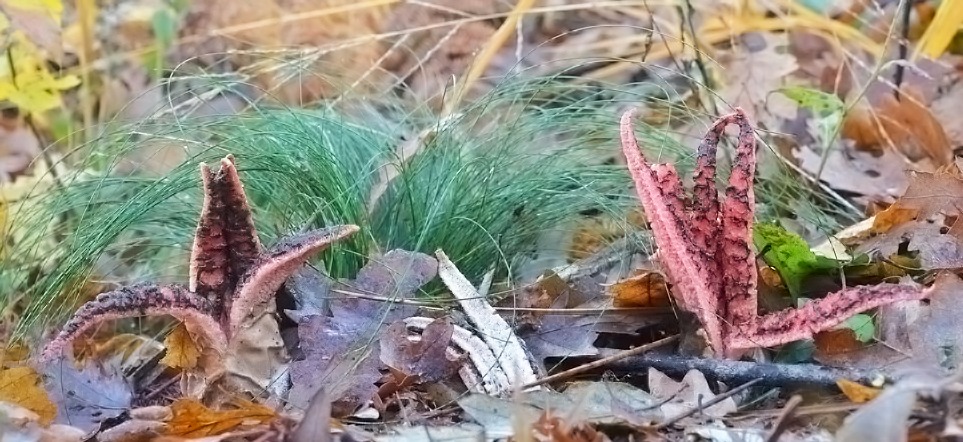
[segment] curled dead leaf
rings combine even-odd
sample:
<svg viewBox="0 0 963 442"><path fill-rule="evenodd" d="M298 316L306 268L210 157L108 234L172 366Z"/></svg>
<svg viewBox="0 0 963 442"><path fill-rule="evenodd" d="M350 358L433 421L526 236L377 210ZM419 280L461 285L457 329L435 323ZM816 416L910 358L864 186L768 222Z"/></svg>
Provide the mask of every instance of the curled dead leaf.
<svg viewBox="0 0 963 442"><path fill-rule="evenodd" d="M614 307L657 307L670 305L665 277L660 272L649 271L625 279L613 285L609 289L613 297Z"/></svg>
<svg viewBox="0 0 963 442"><path fill-rule="evenodd" d="M911 160L917 161L926 158L930 159L937 165L952 164L953 154L949 139L941 123L934 115L920 93L912 88L903 87L898 100L894 95L884 95L879 103L874 109L858 108L848 113L843 123L842 133L844 137L855 141L857 147L867 150L877 150L885 146L891 146Z"/></svg>
<svg viewBox="0 0 963 442"><path fill-rule="evenodd" d="M173 418L168 422L167 435L189 437L203 437L217 435L234 429L241 426L251 426L265 423L273 419L277 415L272 409L250 401L238 399L233 402L234 409L224 410L213 410L196 400L183 398L176 401L170 407L173 413Z"/></svg>
<svg viewBox="0 0 963 442"><path fill-rule="evenodd" d="M836 383L839 388L848 399L855 403L865 403L876 398L882 391L881 389L870 387L845 379L839 379Z"/></svg>
<svg viewBox="0 0 963 442"><path fill-rule="evenodd" d="M871 232L878 234L887 232L897 226L901 225L914 219L919 215L919 210L914 208L902 207L895 204L877 214L874 218Z"/></svg>

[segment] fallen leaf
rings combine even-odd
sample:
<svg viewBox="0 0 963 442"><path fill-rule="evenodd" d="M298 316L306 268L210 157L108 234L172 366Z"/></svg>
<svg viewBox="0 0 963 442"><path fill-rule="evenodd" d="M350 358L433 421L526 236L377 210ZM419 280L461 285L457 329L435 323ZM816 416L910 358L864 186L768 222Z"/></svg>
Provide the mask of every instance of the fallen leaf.
<svg viewBox="0 0 963 442"><path fill-rule="evenodd" d="M288 398L292 406L303 408L308 406L310 400L323 384L328 394L336 417L352 413L356 407L369 401L377 390L374 384L381 376L379 369L381 365L377 338L385 325L413 315L417 309L409 305L390 303L348 296L336 297L329 302L330 315L310 314L323 309L317 300L308 299L313 295L305 291L306 298L299 301L304 306L306 314L296 311L289 314L298 317L298 334L301 356L291 363L291 390ZM372 259L358 274L356 279L345 284L349 290L375 296L397 299L406 299L437 274L437 261L429 255L401 250L392 250L381 257Z"/></svg>
<svg viewBox="0 0 963 442"><path fill-rule="evenodd" d="M916 391L910 389L896 388L890 388L849 416L834 437L837 442L861 442L866 441L889 442L905 442L907 438L907 422L916 400Z"/></svg>
<svg viewBox="0 0 963 442"><path fill-rule="evenodd" d="M744 109L752 120L763 122L765 127L773 129L779 127L780 119L791 119L796 116L797 104L783 95L770 93L787 86L787 80L798 67L796 57L784 50L788 44L788 36L769 33L758 34L765 46L755 51L744 48L727 59L721 58L725 71L726 83L718 93L722 101L720 107L726 108L739 106Z"/></svg>
<svg viewBox="0 0 963 442"><path fill-rule="evenodd" d="M403 321L396 322L386 329L380 340L380 358L385 364L406 377L416 377L417 382L437 382L448 378L456 373L461 364L460 358L449 358L448 349L454 329L453 325L449 318L438 318L426 327L418 340L414 341L409 338L406 325Z"/></svg>
<svg viewBox="0 0 963 442"><path fill-rule="evenodd" d="M488 438L500 438L513 436L517 429L515 422L536 422L542 414L543 410L550 409L557 415L566 416L577 416L580 421L592 424L641 426L650 424L660 418L658 407L659 399L629 383L597 381L590 382L580 381L571 384L562 392L543 390L524 392L519 393L510 398L500 398L482 394L471 394L459 399L458 404L473 420L483 426Z"/></svg>
<svg viewBox="0 0 963 442"><path fill-rule="evenodd" d="M697 370L689 370L680 382L675 381L656 369L650 368L648 372L648 380L649 392L654 396L667 400L659 406L665 418L670 418L699 407L704 403L716 397L709 386L704 374ZM702 410L705 415L716 417L722 417L735 411L737 406L733 398L729 397L719 403Z"/></svg>
<svg viewBox="0 0 963 442"><path fill-rule="evenodd" d="M597 327L601 325L598 316L584 315L546 314L540 317L537 324L519 330L518 335L526 344L527 348L535 360L544 363L546 358L554 357L589 356L598 354L598 349L593 345L598 336Z"/></svg>
<svg viewBox="0 0 963 442"><path fill-rule="evenodd" d="M920 212L919 208L905 207L898 204L894 204L874 216L871 231L874 234L879 234L886 233L897 227L915 219L919 216Z"/></svg>
<svg viewBox="0 0 963 442"><path fill-rule="evenodd" d="M125 377L115 367L102 365L89 360L82 369L78 369L69 361L61 359L45 367L44 375L45 387L58 409L56 422L74 426L90 434L98 430L104 421L115 418L130 409L133 396L132 390Z"/></svg>
<svg viewBox="0 0 963 442"><path fill-rule="evenodd" d="M201 354L194 339L183 324L178 324L166 337L164 343L166 350L166 354L159 362L169 367L174 368L190 369L195 367Z"/></svg>
<svg viewBox="0 0 963 442"><path fill-rule="evenodd" d="M389 252L380 257L374 258L360 270L356 278L350 285L363 293L392 298L399 296L408 296L436 277L438 264L435 258L425 254L397 249Z"/></svg>
<svg viewBox="0 0 963 442"><path fill-rule="evenodd" d="M10 24L15 28L23 32L33 43L47 51L49 55L58 61L62 54L61 33L61 18L64 8L61 0L1 0L0 5L0 10L10 20Z"/></svg>
<svg viewBox="0 0 963 442"><path fill-rule="evenodd" d="M8 402L20 406L37 414L42 425L50 425L57 415L57 407L42 387L41 377L30 367L15 367L0 371L0 402Z"/></svg>
<svg viewBox="0 0 963 442"><path fill-rule="evenodd" d="M825 331L815 334L813 338L816 352L818 358L824 358L853 352L863 348L863 344L858 340L853 330L844 328Z"/></svg>
<svg viewBox="0 0 963 442"><path fill-rule="evenodd" d="M0 426L3 430L2 438L3 442L80 442L85 440L85 435L82 430L65 425L54 424L48 425L38 422L39 417L36 413L11 403L0 401Z"/></svg>
<svg viewBox="0 0 963 442"><path fill-rule="evenodd" d="M860 201L891 201L904 192L908 184L905 160L898 154L888 149L877 155L865 151L846 149L841 146L835 146L826 154L827 158L819 176L820 180L835 189L850 192L865 196ZM802 146L792 154L800 160L800 168L813 175L820 173L824 152L816 150L817 146Z"/></svg>
<svg viewBox="0 0 963 442"><path fill-rule="evenodd" d="M925 158L931 159L936 166L943 166L953 162L953 151L946 133L920 92L911 87L903 86L898 101L893 94L882 95L874 109L859 107L846 114L841 132L843 137L855 141L858 148L866 150L880 150L884 148L890 148L900 152L912 161L918 161Z"/></svg>
<svg viewBox="0 0 963 442"><path fill-rule="evenodd" d="M897 253L905 242L908 250L918 252L921 266L926 269L950 269L963 266L963 225L958 221L963 213L963 175L956 165L950 165L934 173L920 172L914 173L905 192L892 206L880 214L883 218L878 223L874 221L872 232L877 234L857 246L855 252L887 257ZM908 216L915 213L915 217Z"/></svg>
<svg viewBox="0 0 963 442"><path fill-rule="evenodd" d="M531 424L532 437L536 440L546 440L558 442L606 442L610 440L605 434L598 431L587 423L572 416L562 416L549 410L545 410L538 420Z"/></svg>
<svg viewBox="0 0 963 442"><path fill-rule="evenodd" d="M664 276L660 272L650 271L627 278L613 285L609 289L613 297L613 304L617 307L664 307L670 305L667 286Z"/></svg>
<svg viewBox="0 0 963 442"><path fill-rule="evenodd" d="M883 391L880 389L866 386L862 384L845 379L838 379L836 383L844 395L851 401L855 403L863 403L868 402L876 398Z"/></svg>
<svg viewBox="0 0 963 442"><path fill-rule="evenodd" d="M234 409L224 410L213 410L193 399L182 398L174 402L170 407L173 412L173 418L168 422L167 435L187 437L202 437L218 435L242 426L252 426L265 423L275 418L276 414L272 409L250 401L238 399L233 402Z"/></svg>
<svg viewBox="0 0 963 442"><path fill-rule="evenodd" d="M289 396L289 402L293 407L306 408L310 400L322 386L328 391L333 408L332 416L339 417L353 413L357 407L370 401L377 390L375 384L381 377L378 345L374 341L379 329L361 320L342 317L334 318L317 315L311 315L301 319L298 326L302 359L293 361L290 369L292 386Z"/></svg>
<svg viewBox="0 0 963 442"><path fill-rule="evenodd" d="M333 421L331 417L331 402L326 393L324 388L320 388L310 402L301 421L297 426L290 438L290 442L332 442L334 439L331 433Z"/></svg>

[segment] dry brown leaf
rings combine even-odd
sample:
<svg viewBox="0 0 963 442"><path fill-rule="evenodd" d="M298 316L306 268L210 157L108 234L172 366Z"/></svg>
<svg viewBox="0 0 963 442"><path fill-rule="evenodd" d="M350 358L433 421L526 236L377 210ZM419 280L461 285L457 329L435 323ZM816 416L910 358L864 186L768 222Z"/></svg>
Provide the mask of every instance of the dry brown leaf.
<svg viewBox="0 0 963 442"><path fill-rule="evenodd" d="M168 422L167 435L189 437L199 437L214 436L231 430L241 426L251 426L266 423L275 417L276 413L271 409L259 404L240 399L233 401L234 409L226 410L212 410L198 401L192 399L182 398L173 403L170 407L173 413L173 418Z"/></svg>
<svg viewBox="0 0 963 442"><path fill-rule="evenodd" d="M43 387L41 378L31 367L15 367L0 371L0 402L7 402L15 404L27 409L37 414L41 424L46 425L52 423L57 413L56 405L50 399Z"/></svg>
<svg viewBox="0 0 963 442"><path fill-rule="evenodd" d="M903 207L897 204L895 204L875 215L871 231L872 233L879 234L888 232L895 227L903 224L917 218L919 214L919 209L907 207Z"/></svg>
<svg viewBox="0 0 963 442"><path fill-rule="evenodd" d="M724 76L726 84L719 93L724 102L719 105L726 110L731 106L741 106L753 120L762 122L768 128L780 127L779 120L796 118L797 104L781 94L771 94L775 90L789 85L787 80L798 68L796 58L785 50L788 45L788 36L767 33L755 35L763 47L754 51L745 48L734 54L727 60L721 59L725 69Z"/></svg>
<svg viewBox="0 0 963 442"><path fill-rule="evenodd" d="M715 399L716 395L712 390L704 374L696 369L688 371L681 381L676 381L654 368L650 368L648 372L649 391L654 396L665 400L659 407L665 417L674 416L690 411L694 408L703 408L703 403ZM737 405L733 398L729 397L716 404L703 409L701 413L713 417L722 417L737 410Z"/></svg>
<svg viewBox="0 0 963 442"><path fill-rule="evenodd" d="M660 273L652 271L630 277L611 286L610 291L613 296L613 304L617 307L661 307L670 305L665 277Z"/></svg>
<svg viewBox="0 0 963 442"><path fill-rule="evenodd" d="M882 391L881 389L870 387L845 379L839 379L835 382L839 388L846 397L851 401L855 403L865 403L877 397Z"/></svg>
<svg viewBox="0 0 963 442"><path fill-rule="evenodd" d="M201 353L195 340L187 330L183 324L178 324L167 336L164 342L167 351L164 357L159 362L172 368L190 369L196 367Z"/></svg>
<svg viewBox="0 0 963 442"><path fill-rule="evenodd" d="M610 440L605 434L598 431L590 424L586 422L582 422L569 416L562 417L557 415L553 415L550 411L545 411L538 420L531 424L532 437L536 440L541 441L568 442L601 442ZM509 441L526 440L527 438L520 436L516 438L509 438Z"/></svg>
<svg viewBox="0 0 963 442"><path fill-rule="evenodd" d="M956 165L951 165L932 173L919 172L914 174L903 196L887 210L877 215L882 221L874 221L874 232L879 234L860 244L856 251L884 256L889 256L897 253L901 244L908 241L908 250L918 252L921 265L927 269L957 268L963 265L963 226L960 221L963 210L963 177ZM907 216L915 211L916 217Z"/></svg>
<svg viewBox="0 0 963 442"><path fill-rule="evenodd" d="M567 258L575 261L588 258L609 244L624 236L626 232L626 226L638 228L645 226L646 222L644 212L640 210L631 210L624 219L616 219L603 215L583 218L578 220L568 250Z"/></svg>
<svg viewBox="0 0 963 442"><path fill-rule="evenodd" d="M766 266L761 266L759 269L759 281L762 286L773 288L785 288L784 282L778 272L773 268Z"/></svg>
<svg viewBox="0 0 963 442"><path fill-rule="evenodd" d="M952 147L941 123L923 100L920 93L913 88L905 87L901 90L901 99L897 100L893 94L888 94L881 97L880 102L874 109L857 108L847 114L843 123L842 136L855 141L857 147L866 150L877 150L890 145L913 161L929 158L938 166L950 164L953 160Z"/></svg>
<svg viewBox="0 0 963 442"><path fill-rule="evenodd" d="M815 350L819 357L832 356L853 352L863 348L864 344L859 341L854 331L848 328L841 328L817 333L814 337Z"/></svg>
<svg viewBox="0 0 963 442"><path fill-rule="evenodd" d="M864 202L879 200L891 201L903 193L907 187L908 181L904 156L893 151L887 150L878 155L864 151L834 147L826 156L825 164L823 164L824 152L815 150L813 146L801 146L793 155L800 160L800 168L814 175L819 174L820 179L835 189L865 195Z"/></svg>

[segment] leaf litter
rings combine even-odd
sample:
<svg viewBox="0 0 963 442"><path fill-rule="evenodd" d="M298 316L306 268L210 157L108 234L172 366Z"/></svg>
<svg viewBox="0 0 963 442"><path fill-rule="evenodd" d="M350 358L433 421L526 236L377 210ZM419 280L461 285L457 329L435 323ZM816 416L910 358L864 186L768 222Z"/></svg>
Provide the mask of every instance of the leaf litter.
<svg viewBox="0 0 963 442"><path fill-rule="evenodd" d="M718 92L699 87L692 71L679 72L686 101L643 98L646 121L676 120L673 106L712 103L670 127L669 136L694 146L684 135L701 132L702 117L742 106L761 127L750 135L774 143L760 149L759 192L785 167L796 171L792 178L813 184L826 199L792 201L841 210L848 221L879 208L866 231L843 241L843 253L831 257L811 252L809 243L833 236L819 220L793 209L761 207L756 216L774 224L756 223L757 235L732 242L730 220L719 252L729 257L719 273L689 272L708 285L743 283L756 311L754 272L760 273L759 316L792 306L802 313L777 315L753 332L712 324L714 314L736 325L744 310L734 304L709 312L687 297L720 294L727 302L744 294L738 291L686 290L693 282L677 275L693 267L688 260L714 244L699 234L703 214L694 209L716 191L699 180L706 163L696 166L696 199L679 198L678 219L695 219L682 235L662 235L668 213L646 204L645 222L629 221L631 227L655 229L657 253L590 247L590 258L553 269L530 268L518 273L543 275L535 280L471 281L442 250L435 256L397 249L361 257L368 263L351 279L332 278L301 260L280 270L252 271L254 298L232 297L242 306L232 312L214 295L185 309L211 316L218 325L183 316L161 343L146 336L95 346L72 361L67 350L37 371L11 359L0 372L0 401L19 437L44 441L59 424L65 441L96 433L100 439L311 440L339 435L359 440L413 440L452 437L603 441L621 434L737 440L821 440L902 440L927 431L951 434L962 426L948 397L959 396L960 340L955 298L963 288L951 274L961 270L959 170L952 157L958 136L952 104L959 83L936 86L953 72L924 63L893 85L876 70L866 79L865 55L893 57L877 42L846 32L884 23L879 16L869 25L816 15L790 1L735 11L727 4L697 2L695 20L661 10L567 9L532 14L520 1L516 11L539 19L520 23L515 40L482 64L484 81L468 81L473 100L498 87L486 82L512 75L566 73L572 64L554 58L567 54L607 55L616 59L665 53L695 61L699 77ZM501 4L475 11L447 1L353 10L347 2L328 2L362 19L348 26L299 2L266 1L245 6L193 1L187 10L136 4L115 10L150 11L119 19L121 29L149 29L157 62L219 51L239 67L255 59L260 48L306 44L320 50L285 53L237 69L236 74L273 92L285 103L339 96L343 85L289 73L298 64L355 86L392 84L398 95L445 110L445 90L463 78L483 44L505 37L499 23L512 8ZM778 420L746 421L747 408L779 410L789 390L764 392L723 383L725 359L704 359L707 346L725 357L733 342L743 351L740 363L775 370L809 358L801 347L816 346L812 358L855 376L857 368L878 370L882 383L855 383L842 374L836 383L848 402L821 387L808 387L817 399L856 409L840 426L807 433L800 424L788 431L779 424L803 419L788 408ZM18 180L40 153L35 137L51 127L42 112L58 107L62 93L72 99L77 78L50 76L19 42L12 62L36 68L20 84L43 85L42 95L3 79L12 101L38 121L40 132L14 118L0 147L0 180ZM192 262L189 292L214 288L222 278L245 293L246 245L261 245L252 228L243 230L255 240L237 243L238 231L229 231L227 252L203 254ZM54 37L76 42L76 30L58 28L60 1L44 0L55 8L42 17L14 0L1 5L16 30L58 59L63 48ZM640 365L616 381L603 365L541 385L546 375L586 366L680 331L692 346L658 348L622 361ZM719 158L734 165L731 193L749 189L749 207L724 204L722 218L753 222L752 175L740 178L740 151L719 147ZM701 54L637 30L658 24L674 30L699 27ZM121 316L183 312L179 303L196 300L179 292L150 292L174 304L151 312L145 302L126 309ZM645 190L675 209L675 170L660 164L651 169L663 188ZM825 293L884 294L891 303L854 316L836 300L869 306L867 299ZM625 62L600 68L588 64L579 75L628 83ZM434 147L418 138L400 153L399 167L409 167ZM379 38L338 47L344 38L389 30L388 51L379 56ZM650 68L677 70L672 59L644 60L636 74L656 82ZM375 201L402 181L387 170L370 198ZM839 98L839 106L826 108L805 99L806 89ZM84 321L120 304L111 296L93 301ZM357 63L334 68L321 61L330 53L351 54ZM183 41L173 42L162 21L183 18ZM670 377L648 365L660 356L678 364ZM137 37L120 42L103 41L101 49L136 49ZM585 276L576 274L596 258L614 264ZM897 294L926 285L926 301ZM731 263L733 244L748 252L738 268ZM884 281L893 292L852 291ZM0 224L5 226L10 205L0 200ZM604 115L611 117L624 110L609 100ZM817 326L809 324L817 314L834 318ZM209 262L227 264L230 270L211 272ZM784 19L788 32L774 32L772 24ZM860 101L860 80L868 84L866 103ZM412 131L444 137L443 128ZM881 6L884 16L894 21L898 11ZM632 106L648 93L632 89ZM687 361L700 361L701 370L684 370ZM213 199L233 211L242 203ZM628 25L625 34L610 28L613 22ZM147 350L135 355L129 349L140 342ZM170 171L148 155L140 160ZM606 130L614 134L614 118L606 118ZM165 100L152 92L145 100ZM234 224L236 211L223 216Z"/></svg>

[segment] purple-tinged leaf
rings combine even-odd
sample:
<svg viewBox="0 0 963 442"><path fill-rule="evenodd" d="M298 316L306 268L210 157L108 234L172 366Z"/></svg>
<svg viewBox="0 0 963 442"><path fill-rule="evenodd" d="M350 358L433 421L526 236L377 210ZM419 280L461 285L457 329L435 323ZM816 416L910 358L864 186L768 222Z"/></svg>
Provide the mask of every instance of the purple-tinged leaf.
<svg viewBox="0 0 963 442"><path fill-rule="evenodd" d="M409 338L406 325L403 321L396 322L387 328L382 336L380 343L380 355L382 362L407 377L417 377L418 382L428 383L441 381L447 379L456 373L462 362L460 357L448 354L454 327L448 318L439 318L429 324L423 331L419 339L414 341Z"/></svg>
<svg viewBox="0 0 963 442"><path fill-rule="evenodd" d="M45 387L51 398L58 408L58 414L55 422L70 425L81 429L89 435L99 429L104 421L119 416L130 409L133 395L130 385L117 368L88 364L82 369L77 369L72 362L61 358L46 364L44 372Z"/></svg>

